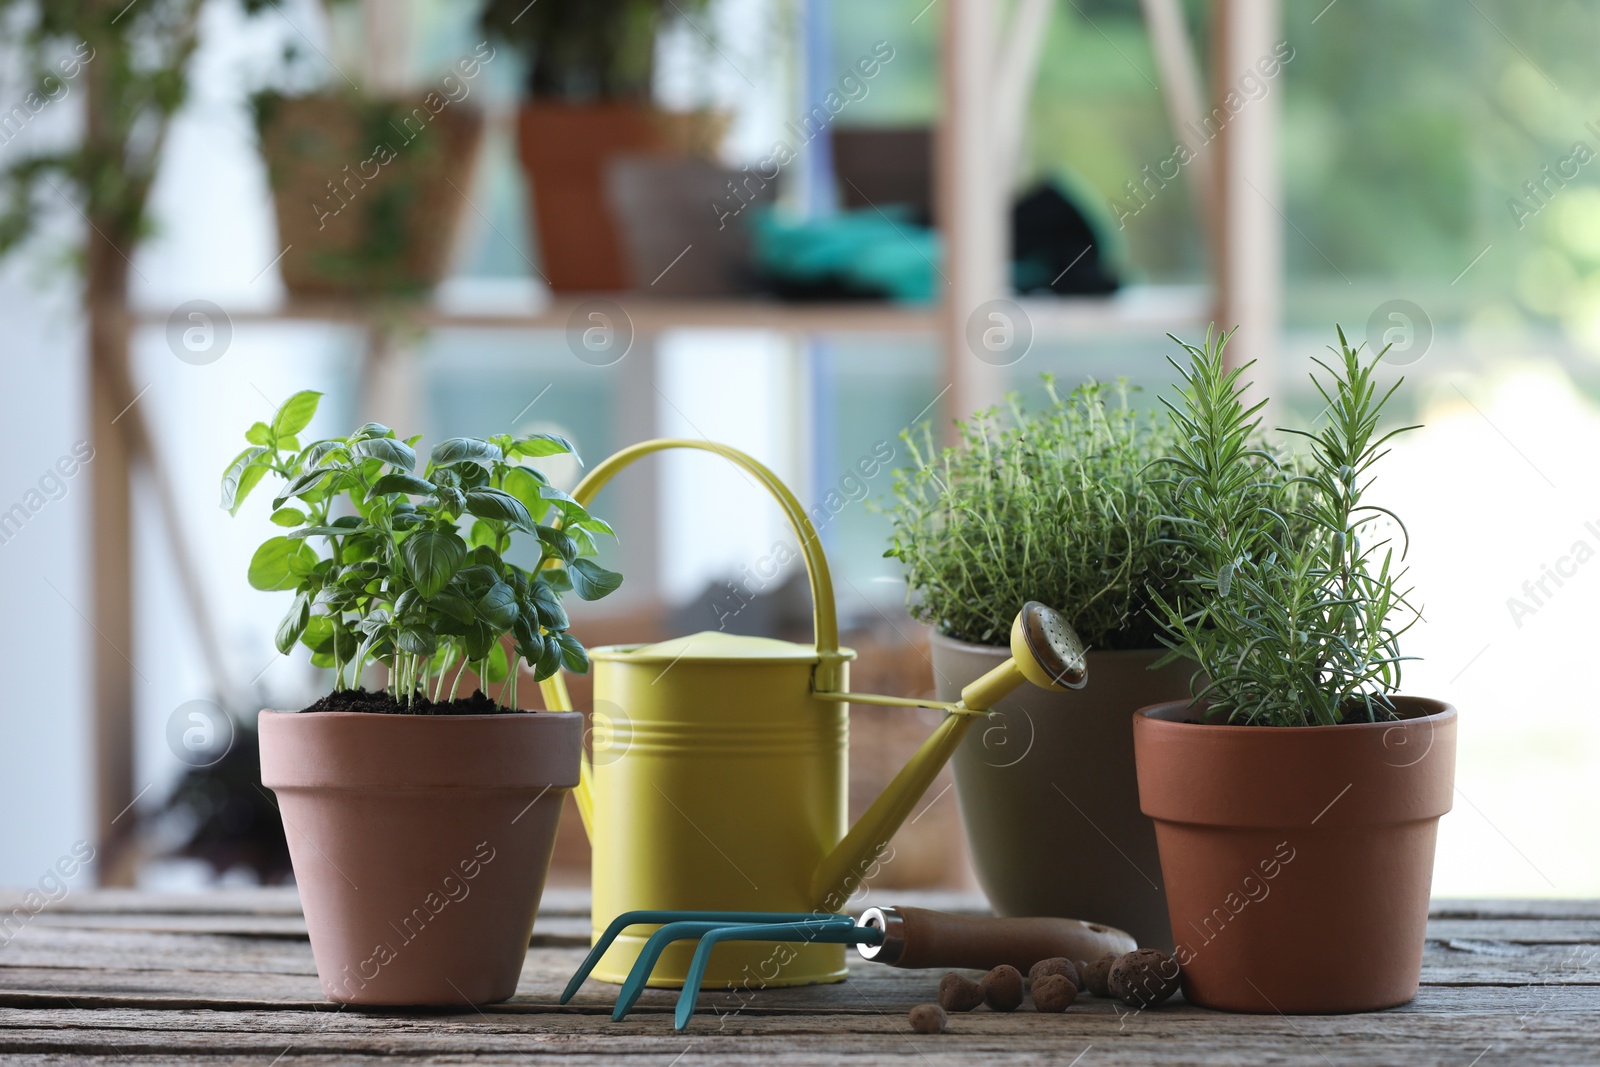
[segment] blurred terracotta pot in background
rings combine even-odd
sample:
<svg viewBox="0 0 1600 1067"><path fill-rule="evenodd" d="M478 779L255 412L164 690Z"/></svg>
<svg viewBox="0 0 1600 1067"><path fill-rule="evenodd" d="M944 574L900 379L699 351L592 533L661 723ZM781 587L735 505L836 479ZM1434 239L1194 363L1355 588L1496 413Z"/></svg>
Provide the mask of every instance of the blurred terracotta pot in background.
<svg viewBox="0 0 1600 1067"><path fill-rule="evenodd" d="M729 119L724 113L666 113L647 104L621 101L576 104L541 99L523 104L518 113L518 152L528 179L528 194L544 275L556 292L614 291L628 288L634 280L617 220L608 204L607 169L619 157L711 158ZM701 209L711 216L710 201Z"/></svg>

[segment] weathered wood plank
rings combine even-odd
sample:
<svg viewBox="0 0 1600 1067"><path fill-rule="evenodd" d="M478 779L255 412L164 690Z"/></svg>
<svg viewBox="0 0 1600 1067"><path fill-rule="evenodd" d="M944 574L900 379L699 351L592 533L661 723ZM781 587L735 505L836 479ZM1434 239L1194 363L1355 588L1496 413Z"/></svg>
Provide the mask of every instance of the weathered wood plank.
<svg viewBox="0 0 1600 1067"><path fill-rule="evenodd" d="M956 1018L952 1033L937 1038L911 1034L904 1020L908 1007L933 998L939 971L903 971L857 962L847 984L734 995L725 991L703 995L690 1035L675 1035L669 1024L674 992L649 990L633 1017L619 1025L608 1020L615 988L591 982L566 1009L556 1006L556 995L583 955L588 933L586 892L556 889L547 894L516 998L504 1004L452 1013L342 1011L322 1000L293 889L273 889L192 898L98 891L73 895L33 917L0 952L0 1056L8 1063L79 1063L137 1055L163 1060L297 1064L341 1063L390 1054L407 1063L626 1063L795 1064L838 1062L1064 1064L1092 1045L1090 1063L1227 1064L1246 1062L1337 1064L1600 1063L1600 902L1442 902L1430 924L1420 996L1399 1010L1362 1016L1295 1017L1223 1015L1178 1004L1132 1016L1111 1002L1086 997L1064 1015L974 1013ZM972 895L894 894L898 901L970 912L982 906Z"/></svg>
<svg viewBox="0 0 1600 1067"><path fill-rule="evenodd" d="M230 975L247 984L258 974L315 975L309 943L302 938L233 936L224 934L81 928L37 923L26 928L0 952L0 990L17 989L19 971L60 969L72 972L74 981L94 981L93 974L120 970L194 976L178 985L186 987L196 981L230 983ZM1540 982L1600 985L1600 944L1572 939L1540 938L1535 929L1517 928L1516 939L1496 935L1495 923L1467 924L1452 919L1451 937L1430 936L1425 947L1423 981L1430 984L1465 984L1518 985ZM578 921L567 934L546 936L537 927L522 978L524 989L559 987L578 965L587 946ZM912 974L861 962L854 970L878 978L876 972L890 971L895 975ZM818 997L825 997L827 987L818 987Z"/></svg>
<svg viewBox="0 0 1600 1067"><path fill-rule="evenodd" d="M1547 1010L1535 1016L1467 1015L1448 1011L1323 1017L1233 1016L1182 1008L1123 1019L1106 1012L1056 1015L976 1013L956 1018L950 1033L937 1037L912 1034L900 1012L885 1010L846 1014L742 1014L724 1021L702 1016L688 1035L673 1033L668 1016L652 1014L618 1025L564 1012L373 1016L344 1012L153 1013L135 1010L0 1010L0 1052L8 1055L141 1056L175 1057L184 1053L285 1062L324 1058L385 1055L435 1063L437 1057L492 1062L535 1056L562 1063L671 1062L680 1055L693 1064L829 1063L856 1056L872 1062L1062 1064L1092 1047L1094 1064L1234 1064L1253 1062L1323 1064L1466 1064L1489 1049L1498 1049L1506 1062L1549 1064L1592 1062L1595 1044L1589 1012Z"/></svg>
<svg viewBox="0 0 1600 1067"><path fill-rule="evenodd" d="M1430 907L1430 916L1437 918L1507 918L1600 920L1600 899L1537 899L1515 900L1454 900L1435 900Z"/></svg>

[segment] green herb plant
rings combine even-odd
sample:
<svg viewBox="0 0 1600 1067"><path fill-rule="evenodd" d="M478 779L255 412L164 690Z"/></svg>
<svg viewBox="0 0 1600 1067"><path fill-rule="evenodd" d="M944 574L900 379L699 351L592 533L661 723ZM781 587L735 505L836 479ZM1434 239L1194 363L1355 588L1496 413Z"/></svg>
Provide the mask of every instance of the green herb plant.
<svg viewBox="0 0 1600 1067"><path fill-rule="evenodd" d="M1416 426L1379 432L1380 415L1401 381L1380 394L1373 378L1377 359L1350 347L1341 329L1333 364L1319 359L1311 380L1325 405L1319 430L1285 430L1309 443L1306 452L1288 462L1259 444L1260 402L1247 405L1246 366L1230 369L1223 362L1227 333L1208 334L1204 347L1180 343L1190 358L1187 367L1172 359L1183 379L1177 403L1166 402L1175 432L1173 452L1161 461L1173 486L1174 508L1165 520L1192 573L1178 589L1157 592L1166 645L1197 665L1195 692L1207 718L1248 725L1295 726L1392 719L1401 676L1400 637L1418 618L1393 544L1381 527L1386 520L1405 533L1394 513L1365 500L1375 466L1394 437Z"/></svg>
<svg viewBox="0 0 1600 1067"><path fill-rule="evenodd" d="M410 709L423 694L433 701L452 700L468 664L485 684L501 682L500 704L516 708L518 661L526 661L541 681L560 669L587 672L588 655L573 634L560 598L568 589L587 601L603 597L620 586L621 576L595 563L595 535L614 535L610 527L520 459L575 452L570 440L551 434L447 439L435 445L421 473L416 473L418 436L402 440L382 424L368 423L347 437L322 439L302 446L298 438L316 412L321 394L305 390L289 398L268 422L256 422L245 435L250 445L231 462L222 478L222 505L235 515L249 493L270 473L281 481L270 520L288 531L263 542L250 561L249 581L256 589L295 593L275 638L279 651L288 654L297 642L311 649L313 664L333 669L335 690L360 687L365 669L375 661L387 665L387 692ZM502 558L517 532L531 537L540 549L538 565L528 570Z"/></svg>
<svg viewBox="0 0 1600 1067"><path fill-rule="evenodd" d="M1031 412L1013 395L1004 411L989 409L960 424L957 446L936 449L928 424L904 435L913 465L896 472L893 543L885 555L903 562L913 615L953 638L979 644L1004 644L1016 611L1027 600L1041 600L1066 612L1088 645L1109 648L1159 648L1157 620L1148 612L1158 594L1173 599L1187 575L1184 552L1160 518L1173 510L1172 485L1153 465L1174 446L1173 432L1165 418L1130 407L1128 383L1087 383L1063 398L1051 377L1044 376L1049 405Z"/></svg>
<svg viewBox="0 0 1600 1067"><path fill-rule="evenodd" d="M566 99L649 100L657 34L664 23L680 19L696 26L697 33L705 33L690 17L705 10L708 0L542 0L534 5L522 0L487 0L481 16L481 26L529 55L528 90L532 97Z"/></svg>

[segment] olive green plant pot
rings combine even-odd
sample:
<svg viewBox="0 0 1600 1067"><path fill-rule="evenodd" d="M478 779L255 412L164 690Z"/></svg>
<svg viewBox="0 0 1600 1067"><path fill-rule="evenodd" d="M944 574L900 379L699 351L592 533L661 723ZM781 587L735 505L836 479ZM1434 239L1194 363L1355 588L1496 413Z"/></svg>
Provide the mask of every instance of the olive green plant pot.
<svg viewBox="0 0 1600 1067"><path fill-rule="evenodd" d="M1134 755L1133 714L1140 707L1187 697L1191 664L1175 663L1156 671L1149 670L1162 651L1089 651L1088 684L1081 690L1057 694L1022 686L999 704L991 718L971 729L951 763L976 875L997 914L1008 916L1060 916L1107 924L1131 932L1141 946L1171 948L1172 940L1153 824L1141 811ZM934 633L932 655L939 699L957 700L962 687L1008 657L1008 649L965 643Z"/></svg>

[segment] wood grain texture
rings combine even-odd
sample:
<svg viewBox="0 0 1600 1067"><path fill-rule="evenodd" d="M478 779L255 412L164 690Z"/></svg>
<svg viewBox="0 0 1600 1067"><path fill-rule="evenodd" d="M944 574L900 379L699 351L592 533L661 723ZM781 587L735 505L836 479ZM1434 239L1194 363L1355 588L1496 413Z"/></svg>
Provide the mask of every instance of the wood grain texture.
<svg viewBox="0 0 1600 1067"><path fill-rule="evenodd" d="M671 1030L672 991L648 991L633 1015L621 1024L609 1021L614 988L591 981L567 1007L557 1005L558 992L583 956L587 939L586 894L571 889L547 893L515 999L480 1009L358 1012L323 1001L293 890L258 890L188 898L123 891L78 893L33 916L0 952L0 1059L9 1064L110 1063L134 1057L155 1062L347 1064L381 1056L400 1063L723 1064L1047 1064L1125 1064L1592 1064L1600 1061L1600 902L1442 902L1430 924L1420 996L1400 1009L1359 1016L1298 1017L1226 1015L1175 1003L1142 1014L1087 996L1062 1015L973 1013L954 1017L947 1035L912 1034L904 1018L911 1005L933 999L939 974L855 963L848 982L804 989L705 993L688 1034ZM900 893L893 902L979 913L982 900L950 894Z"/></svg>

